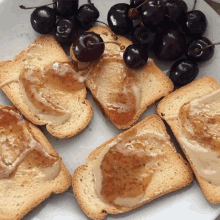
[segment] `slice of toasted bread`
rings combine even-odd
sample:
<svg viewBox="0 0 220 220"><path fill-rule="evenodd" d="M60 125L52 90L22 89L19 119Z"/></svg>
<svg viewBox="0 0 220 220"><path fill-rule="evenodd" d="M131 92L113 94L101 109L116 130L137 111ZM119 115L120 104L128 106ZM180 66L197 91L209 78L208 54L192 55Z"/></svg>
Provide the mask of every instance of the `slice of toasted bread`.
<svg viewBox="0 0 220 220"><path fill-rule="evenodd" d="M134 117L126 124L121 125L113 123L118 129L127 129L133 126L148 107L154 103L157 100L169 94L173 89L173 83L156 65L150 58L146 66L138 70L132 72L134 73L136 81L138 82L138 86L141 90L141 97L140 102L136 110ZM106 111L103 101L101 101L96 97L97 85L100 78L103 74L114 75L117 67L111 68L110 64L108 72L96 72L88 75L86 82L86 85L91 92L95 101L96 101L102 110L105 115ZM115 40L111 30L110 27L100 26L98 27L94 27L89 30L94 32L100 35L104 42L110 41L111 42L117 42L121 44L125 48L133 43L126 38L122 36L117 36L118 40ZM122 53L121 47L115 44L105 44L105 50L104 54L108 56L113 55L118 55ZM82 63L78 62L80 67L84 73L91 71L91 66L87 63ZM70 54L73 60L77 62L73 52L73 45L70 50ZM108 78L106 83L108 85ZM88 66L88 68L85 67Z"/></svg>
<svg viewBox="0 0 220 220"><path fill-rule="evenodd" d="M72 93L66 99L64 96L63 100L59 100L59 102L62 102L62 107L71 112L71 116L68 121L61 125L47 124L46 126L48 131L54 136L58 138L67 138L75 135L81 131L87 126L91 119L93 114L92 106L90 102L86 98L86 87ZM41 68L54 62L68 62L69 60L62 48L59 44L54 37L45 35L39 37L34 41L32 45L39 45L43 47L44 53L41 54L40 59L34 59L34 65ZM45 123L34 115L24 101L21 92L20 83L16 82L11 83L6 85L2 88L3 91L11 101L21 112L24 116L34 124L39 125L44 125ZM15 56L13 60L0 62L0 83L3 83L12 79L19 78L20 73L24 66L25 58L25 53L27 50L31 50L31 45L25 49L19 54Z"/></svg>
<svg viewBox="0 0 220 220"><path fill-rule="evenodd" d="M177 117L172 118L172 116L178 116L180 108L185 104L195 99L197 99L209 94L216 90L220 88L220 86L216 80L212 77L203 77L177 90L166 97L160 102L157 109L158 113L161 117L167 121L173 132L178 141L179 137L179 132L181 129L181 125ZM202 191L205 197L212 203L220 203L220 186L215 186L209 183L203 179L199 176L197 171L193 165L183 146L180 145L181 147L191 165Z"/></svg>
<svg viewBox="0 0 220 220"><path fill-rule="evenodd" d="M193 175L190 167L180 154L178 154L170 141L170 138L167 133L165 126L159 116L155 115L150 115L133 127L126 131L112 138L94 150L87 159L87 164L82 165L77 168L74 173L72 182L74 194L82 210L89 218L97 220L104 219L109 214L115 214L127 212L161 196L190 184L193 180ZM133 141L137 137L130 135L134 132L151 132L164 135L165 139L166 147L157 146L153 149L149 146L145 145L147 150L154 153L158 150L164 150L166 158L166 160L160 159L156 162L160 163L158 170L153 177L144 194L145 201L134 207L120 207L120 208L105 202L97 195L95 188L94 174L93 172L94 166L99 158L105 151L106 154L106 149L109 145L114 146L118 143L119 137L122 141L127 137L131 136ZM145 133L144 139L147 138L148 133Z"/></svg>
<svg viewBox="0 0 220 220"><path fill-rule="evenodd" d="M61 168L58 175L54 179L50 180L40 180L36 177L30 176L28 172L22 175L18 174L17 170L8 178L0 179L0 219L9 220L19 220L34 208L46 199L52 194L57 194L65 192L71 185L71 176L69 172L65 166L63 162L61 162ZM57 153L40 130L35 126L33 124L29 123L31 131L32 131L36 140L42 145L46 152L50 154L56 155ZM19 167L23 162L27 163L26 161L28 157L27 154L18 166ZM1 109L4 106L0 106Z"/></svg>

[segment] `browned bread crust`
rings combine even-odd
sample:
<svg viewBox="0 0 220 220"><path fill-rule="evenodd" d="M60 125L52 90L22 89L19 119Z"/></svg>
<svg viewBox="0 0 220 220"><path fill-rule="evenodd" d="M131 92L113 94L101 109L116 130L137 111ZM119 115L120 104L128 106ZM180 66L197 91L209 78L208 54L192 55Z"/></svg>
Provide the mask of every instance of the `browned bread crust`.
<svg viewBox="0 0 220 220"><path fill-rule="evenodd" d="M70 119L65 123L61 125L46 125L47 130L54 136L58 138L67 138L73 136L77 134L85 128L89 123L92 117L93 113L92 105L86 98L86 89L85 87L71 95L71 99L66 100L62 100L65 104L66 108L73 113ZM53 36L44 35L37 38L32 44L43 46L45 53L41 55L41 59L34 63L40 67L43 67L54 62L68 62L69 60L62 48ZM35 116L33 114L23 100L22 95L20 88L20 83L14 82L7 85L2 88L3 91L20 112L29 120L34 124L39 125L44 125L44 123ZM29 46L16 56L15 56L13 60L0 62L0 83L3 83L11 79L18 78L22 69L24 65L25 51L31 47Z"/></svg>
<svg viewBox="0 0 220 220"><path fill-rule="evenodd" d="M30 179L29 175L16 175L6 179L0 179L0 219L5 220L19 220L23 217L30 211L46 199L52 194L59 194L65 192L71 185L71 176L69 172L65 166L63 162L61 162L61 168L60 172L56 178L52 180L46 181L40 181L37 179L33 181L33 178ZM30 123L30 127L39 143L51 154L57 154L54 149L43 134L37 127Z"/></svg>
<svg viewBox="0 0 220 220"><path fill-rule="evenodd" d="M218 82L212 77L203 77L177 90L166 97L159 103L157 110L159 115L168 123L178 141L179 134L180 128L181 130L181 125L178 119L168 119L168 117L174 115L178 115L181 106L195 99L197 99L211 93L216 90L220 88ZM194 172L203 193L207 200L215 204L220 202L220 186L215 186L202 179L198 174L197 170L196 170L191 161L190 158L185 151L183 146L180 145L188 160Z"/></svg>
<svg viewBox="0 0 220 220"><path fill-rule="evenodd" d="M155 115L150 115L133 127L128 130L116 136L104 143L93 151L89 156L87 160L87 163L80 166L74 172L72 181L73 189L74 194L82 210L88 217L92 219L99 220L103 219L109 214L117 214L127 212L142 205L170 192L174 191L183 187L189 184L193 181L193 175L191 170L187 162L183 159L181 155L177 153L174 147L170 141L170 138L166 131L165 126L159 116ZM128 208L124 207L119 209L113 205L109 205L103 202L97 195L95 191L94 182L93 170L93 165L99 156L102 151L106 148L108 144L113 142L117 139L119 135L123 139L124 136L130 132L135 131L133 130L144 131L146 130L159 133L164 134L167 140L171 144L165 149L166 159L165 161L160 160L158 162L162 163L160 170L154 176L151 183L146 190L146 198L148 199L141 204L133 208Z"/></svg>

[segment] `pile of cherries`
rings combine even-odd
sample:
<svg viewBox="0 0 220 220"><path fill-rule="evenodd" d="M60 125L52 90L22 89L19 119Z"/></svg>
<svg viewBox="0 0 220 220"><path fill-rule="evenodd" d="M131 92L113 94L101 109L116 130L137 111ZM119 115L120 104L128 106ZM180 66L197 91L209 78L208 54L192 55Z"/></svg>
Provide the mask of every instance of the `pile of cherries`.
<svg viewBox="0 0 220 220"><path fill-rule="evenodd" d="M95 22L99 16L99 12L97 8L92 4L90 0L88 0L88 4L85 4L79 7L79 0L53 0L53 3L49 4L45 6L33 7L26 7L20 4L20 8L25 9L35 9L31 15L31 22L33 29L37 32L41 34L49 34L54 31L54 34L57 40L61 43L72 43L74 39L80 28L85 31L93 27ZM49 5L53 5L53 8L49 7Z"/></svg>
<svg viewBox="0 0 220 220"><path fill-rule="evenodd" d="M148 57L148 51L153 49L155 54L158 59L163 61L172 60L177 60L171 68L170 73L170 77L173 82L178 85L184 85L195 79L199 72L199 68L197 62L203 62L211 59L214 53L214 44L208 39L203 36L207 28L207 19L203 12L196 10L188 11L186 3L182 0L130 0L130 5L125 3L121 3L113 5L108 12L107 18L109 26L115 35L130 35L134 43L126 48L123 57L125 63L129 68L136 69L143 67L147 63ZM78 28L85 31L93 27L99 16L99 10L88 0L88 4L85 4L78 8L79 0L53 0L53 8L46 6L37 7L31 15L31 23L35 31L42 34L48 34L54 30L56 39L62 43L73 43L74 52L77 59L82 62L90 62L98 58L103 54L105 47L105 43L99 35L92 32L84 32L79 34ZM31 9L24 6L19 6L24 9ZM186 58L178 59L185 54ZM134 27L135 22L139 24ZM194 9L196 4L195 0Z"/></svg>

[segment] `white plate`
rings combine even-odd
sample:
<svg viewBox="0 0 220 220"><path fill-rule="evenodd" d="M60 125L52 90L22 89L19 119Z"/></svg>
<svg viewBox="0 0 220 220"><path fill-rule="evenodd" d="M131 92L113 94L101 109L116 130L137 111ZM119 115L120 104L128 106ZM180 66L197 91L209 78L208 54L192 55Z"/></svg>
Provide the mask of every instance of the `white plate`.
<svg viewBox="0 0 220 220"><path fill-rule="evenodd" d="M107 219L119 219L159 220L163 219L176 220L196 219L203 220L213 220L220 212L220 206L210 204L204 197L196 181L191 185L185 188L169 194L126 214L114 216L108 216ZM0 60L12 59L18 53L32 42L38 35L32 29L30 23L30 15L33 10L21 10L17 5L22 4L29 6L39 5L52 2L49 0L0 0ZM64 162L72 174L76 167L86 162L86 159L90 152L105 141L120 132L105 118L92 100L91 96L88 94L89 100L93 103L94 109L94 116L88 128L75 137L67 140L58 140L49 135L44 128L44 132L53 146L62 157ZM82 220L87 218L80 209L72 193L72 188L69 191L60 195L53 195L27 215L23 220L41 220L45 219L50 220L57 220L61 218L63 220L78 219ZM196 8L202 10L207 16L209 23L206 35L214 42L219 42L220 30L220 19L216 12L202 0L199 0ZM212 60L200 66L200 70L199 77L207 75L213 76L220 80L220 73L218 76L218 70L220 59L220 47L216 47L215 55ZM129 0L110 0L92 0L100 12L100 16L99 20L106 21L107 12L113 4L121 2L129 2ZM0 94L0 104L10 104L9 101L1 91ZM155 113L155 108L153 105L141 118L149 114ZM191 10L194 0L186 0ZM159 65L164 70L169 69L169 66ZM86 0L79 0L82 5ZM176 145L178 150L180 148Z"/></svg>

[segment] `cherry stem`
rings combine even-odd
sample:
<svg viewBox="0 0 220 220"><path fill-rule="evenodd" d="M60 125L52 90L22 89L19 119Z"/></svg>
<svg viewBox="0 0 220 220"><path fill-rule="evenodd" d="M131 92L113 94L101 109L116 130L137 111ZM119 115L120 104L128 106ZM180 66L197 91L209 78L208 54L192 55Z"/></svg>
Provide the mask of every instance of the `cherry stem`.
<svg viewBox="0 0 220 220"><path fill-rule="evenodd" d="M34 9L39 7L48 6L56 3L51 3L46 5L34 7L27 7L23 5L19 5L20 8L23 9Z"/></svg>
<svg viewBox="0 0 220 220"><path fill-rule="evenodd" d="M197 53L207 49L216 45L220 45L220 42L212 44L200 49L198 48L195 49L196 54Z"/></svg>
<svg viewBox="0 0 220 220"><path fill-rule="evenodd" d="M88 4L92 4L91 0L88 0Z"/></svg>
<svg viewBox="0 0 220 220"><path fill-rule="evenodd" d="M138 6L135 8L137 9L147 3L149 0L146 0Z"/></svg>
<svg viewBox="0 0 220 220"><path fill-rule="evenodd" d="M197 3L197 0L195 0L194 3L194 5L192 10L196 10L195 9Z"/></svg>
<svg viewBox="0 0 220 220"><path fill-rule="evenodd" d="M121 46L121 43L116 42L112 42L108 41L106 42L94 43L90 41L87 43L90 45L97 45L109 43L116 44L120 46Z"/></svg>

